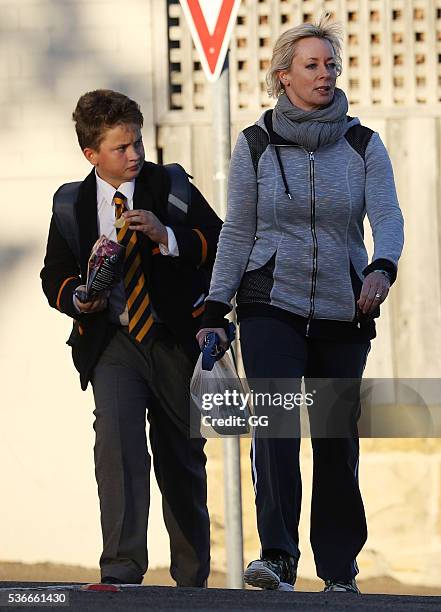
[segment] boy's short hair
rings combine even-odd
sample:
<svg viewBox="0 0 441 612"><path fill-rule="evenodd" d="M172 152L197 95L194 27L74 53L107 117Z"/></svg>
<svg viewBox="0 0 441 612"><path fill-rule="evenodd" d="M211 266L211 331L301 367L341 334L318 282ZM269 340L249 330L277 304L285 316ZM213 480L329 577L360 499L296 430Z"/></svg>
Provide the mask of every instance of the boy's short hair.
<svg viewBox="0 0 441 612"><path fill-rule="evenodd" d="M107 129L112 128L119 124L133 124L143 127L143 116L138 104L125 95L112 90L101 89L85 93L80 97L72 117L74 122L79 144L82 150L88 147L98 151Z"/></svg>

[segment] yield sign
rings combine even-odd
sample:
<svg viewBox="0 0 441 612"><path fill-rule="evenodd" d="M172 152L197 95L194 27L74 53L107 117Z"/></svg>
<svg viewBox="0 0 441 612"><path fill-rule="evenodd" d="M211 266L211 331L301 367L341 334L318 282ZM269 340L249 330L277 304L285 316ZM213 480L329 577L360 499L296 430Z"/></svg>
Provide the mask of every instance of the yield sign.
<svg viewBox="0 0 441 612"><path fill-rule="evenodd" d="M188 22L194 43L199 54L202 66L208 80L212 82L216 81L220 75L241 0L179 0Z"/></svg>

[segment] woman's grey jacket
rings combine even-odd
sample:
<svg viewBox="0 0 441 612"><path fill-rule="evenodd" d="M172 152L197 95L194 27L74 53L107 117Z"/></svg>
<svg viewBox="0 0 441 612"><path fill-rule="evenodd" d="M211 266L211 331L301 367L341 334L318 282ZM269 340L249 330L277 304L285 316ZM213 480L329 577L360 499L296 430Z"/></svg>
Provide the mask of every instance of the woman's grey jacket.
<svg viewBox="0 0 441 612"><path fill-rule="evenodd" d="M262 129L263 140L256 148L255 131L245 130L240 134L231 159L228 192L228 211L220 236L207 305L209 311L211 302L218 302L224 312L230 311L232 299L250 272L261 269L271 273L271 282L258 287L250 301L261 301L312 321L318 319L348 322L356 322L357 314L356 304L364 275L376 269L384 269L395 280L397 264L403 247L403 219L398 202L390 159L379 135L364 128L370 135L363 153L345 136L312 152L282 140L272 131L270 116L264 114L256 124ZM363 223L366 213L372 229L374 244L372 263L368 267L368 257L363 238ZM249 291L242 287L238 295L238 303L246 302ZM360 125L358 118L348 119L347 132L354 126Z"/></svg>

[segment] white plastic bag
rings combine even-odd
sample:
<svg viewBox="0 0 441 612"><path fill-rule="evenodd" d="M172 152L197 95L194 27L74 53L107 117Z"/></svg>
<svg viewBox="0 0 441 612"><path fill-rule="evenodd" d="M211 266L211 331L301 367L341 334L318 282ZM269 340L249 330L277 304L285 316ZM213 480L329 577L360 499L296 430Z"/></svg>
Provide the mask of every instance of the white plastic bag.
<svg viewBox="0 0 441 612"><path fill-rule="evenodd" d="M207 438L210 433L210 428L220 435L238 435L248 433L250 429L249 418L250 418L249 395L237 374L236 369L228 352L215 362L212 371L202 370L202 352L199 357L191 380L190 391L191 397L201 414L201 433Z"/></svg>

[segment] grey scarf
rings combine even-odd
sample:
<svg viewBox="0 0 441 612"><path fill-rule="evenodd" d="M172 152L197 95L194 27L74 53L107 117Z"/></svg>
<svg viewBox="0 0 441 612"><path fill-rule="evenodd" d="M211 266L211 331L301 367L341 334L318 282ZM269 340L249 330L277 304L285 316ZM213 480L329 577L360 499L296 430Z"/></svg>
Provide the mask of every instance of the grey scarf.
<svg viewBox="0 0 441 612"><path fill-rule="evenodd" d="M344 135L347 129L347 121L346 116L348 109L348 103L345 93L340 89L336 88L333 100L328 106L312 111L305 111L293 105L286 94L282 94L279 98L272 114L273 128L276 133L286 140L299 145L310 151L314 151L321 146L334 142Z"/></svg>

